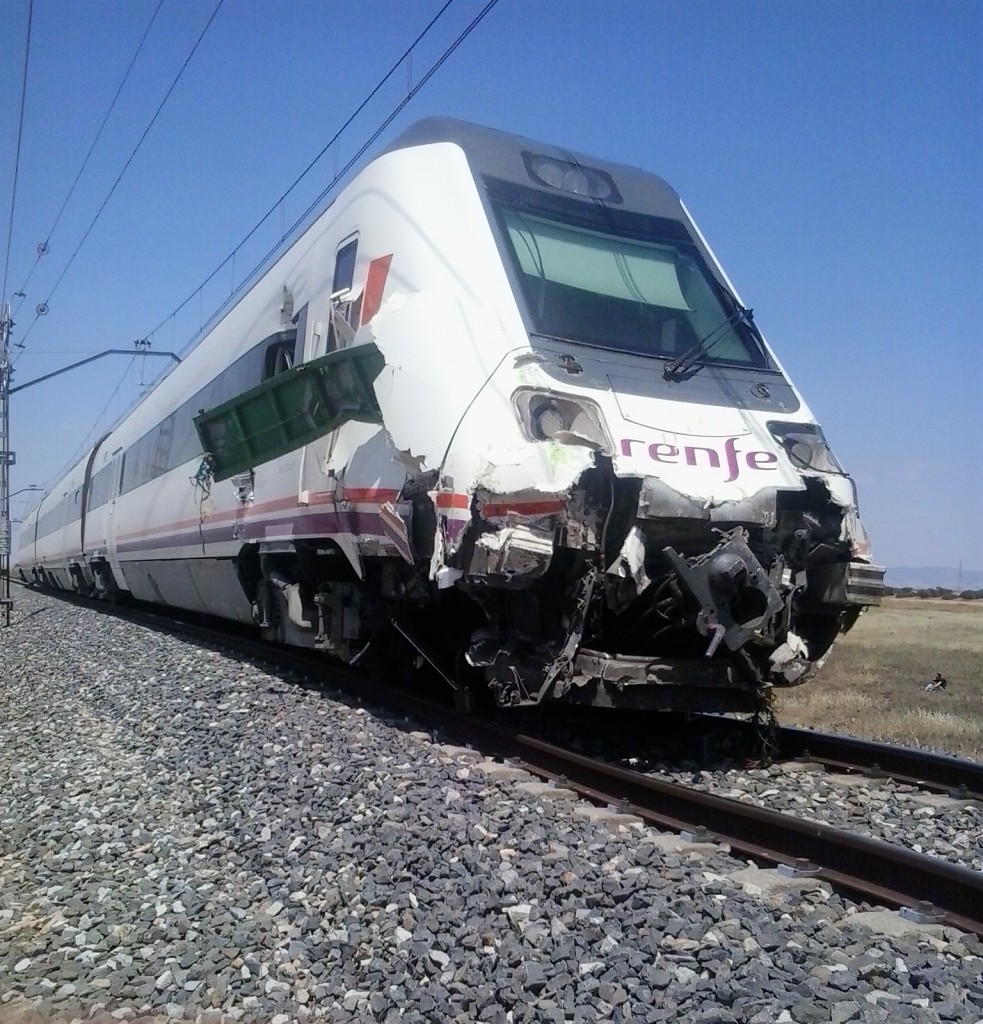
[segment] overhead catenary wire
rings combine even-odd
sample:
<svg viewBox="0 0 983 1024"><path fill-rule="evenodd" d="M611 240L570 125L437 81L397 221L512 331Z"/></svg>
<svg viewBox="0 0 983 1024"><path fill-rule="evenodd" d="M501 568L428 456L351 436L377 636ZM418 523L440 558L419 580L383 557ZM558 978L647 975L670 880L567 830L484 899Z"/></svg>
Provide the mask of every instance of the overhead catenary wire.
<svg viewBox="0 0 983 1024"><path fill-rule="evenodd" d="M6 301L9 262L16 205L16 199L25 110L33 13L33 0L29 0L26 40L24 55L22 85L12 189L2 284L0 292L0 301Z"/></svg>
<svg viewBox="0 0 983 1024"><path fill-rule="evenodd" d="M49 293L43 305L48 305L106 207L136 155L159 116L216 17L225 0L217 0L211 14L171 84L140 137L134 148L68 261ZM41 316L40 312L25 332L22 341L22 345Z"/></svg>
<svg viewBox="0 0 983 1024"><path fill-rule="evenodd" d="M239 251L277 211L282 211L282 204L320 161L331 147L405 62L410 59L412 52L427 35L455 0L447 0L430 21L409 45L385 74L310 162L266 212L237 244L234 248L195 289L156 326L146 336L151 337L180 312L234 259ZM281 229L281 240L290 233ZM233 288L231 295L236 295L238 290ZM333 181L337 181L340 175L336 174Z"/></svg>
<svg viewBox="0 0 983 1024"><path fill-rule="evenodd" d="M361 158L412 99L497 4L499 0L488 0L485 6L457 38L431 66L420 80L390 113L380 126L376 129L315 199L295 221L279 240L254 267L239 286L212 317L210 322L238 296L280 249L286 239L294 234L346 174Z"/></svg>
<svg viewBox="0 0 983 1024"><path fill-rule="evenodd" d="M55 232L109 120L161 9L164 0L159 0L146 27L113 98L72 183L43 242L39 245L34 261L22 285L16 294L22 297L14 311L15 315L26 298L26 291L35 270L43 255L48 252L51 238Z"/></svg>
<svg viewBox="0 0 983 1024"><path fill-rule="evenodd" d="M434 63L420 80L392 111L340 171L335 174L332 180L316 199L293 225L285 231L279 243L265 256L256 269L260 267L278 250L284 239L289 237L319 204L385 130L412 99L467 38L497 4L499 0L489 0L466 27ZM328 150L344 129L378 91L399 67L406 53L400 59L374 89L345 124L325 146L304 172L305 175ZM181 305L145 337L150 338L165 325L174 319L175 315L198 295L204 287L236 253L243 243L239 244L233 252ZM407 53L419 42L440 16L455 0L447 0L436 16L408 49ZM244 289L256 271L250 273L232 296L223 305L222 309L240 292ZM83 444L68 463L69 466L78 458L96 429L94 426ZM277 202L272 211L277 210L290 191L289 189ZM110 402L122 384L122 378L110 398ZM262 220L243 241L247 240L263 222ZM124 377L133 365L132 359L124 373ZM214 16L223 0L219 0ZM100 414L100 418L105 414L105 407ZM264 219L270 216L269 212Z"/></svg>
<svg viewBox="0 0 983 1024"><path fill-rule="evenodd" d="M69 460L67 465L73 465L84 452L97 433L101 422L111 404L119 392L135 364L138 353L135 353L128 362L119 380L109 396L105 404L94 421L91 428ZM60 470L50 480L45 483L45 490L49 488L64 470Z"/></svg>

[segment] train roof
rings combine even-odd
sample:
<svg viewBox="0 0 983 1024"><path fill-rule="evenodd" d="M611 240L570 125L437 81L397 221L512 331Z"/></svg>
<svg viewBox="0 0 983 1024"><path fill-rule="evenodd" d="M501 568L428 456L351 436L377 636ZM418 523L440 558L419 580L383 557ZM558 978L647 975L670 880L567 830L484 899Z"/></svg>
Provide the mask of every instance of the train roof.
<svg viewBox="0 0 983 1024"><path fill-rule="evenodd" d="M546 184L541 180L531 180L530 158L540 156L602 173L614 181L618 204L624 208L676 219L681 217L680 199L674 189L658 175L641 169L605 160L558 146L491 128L450 118L432 117L416 122L399 135L383 152L388 152L437 143L453 143L463 150L476 178L486 176L522 185L533 184L541 188ZM580 196L587 201L602 197Z"/></svg>

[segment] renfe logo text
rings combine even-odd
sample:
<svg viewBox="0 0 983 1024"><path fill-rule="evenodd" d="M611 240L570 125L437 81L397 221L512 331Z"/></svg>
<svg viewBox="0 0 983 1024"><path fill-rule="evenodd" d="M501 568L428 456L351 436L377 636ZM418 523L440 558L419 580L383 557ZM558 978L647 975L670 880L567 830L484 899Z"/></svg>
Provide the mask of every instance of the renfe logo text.
<svg viewBox="0 0 983 1024"><path fill-rule="evenodd" d="M737 448L738 437L726 438L723 447L723 459L716 447L704 446L679 446L662 442L648 444L644 441L636 439L621 439L620 444L621 454L630 457L639 453L633 450L632 445L639 445L646 449L649 457L656 463L696 466L702 465L711 468L722 468L722 462L729 474L723 482L732 482L739 477L743 464L752 470L772 471L777 468L778 456L771 452L758 450L743 452Z"/></svg>

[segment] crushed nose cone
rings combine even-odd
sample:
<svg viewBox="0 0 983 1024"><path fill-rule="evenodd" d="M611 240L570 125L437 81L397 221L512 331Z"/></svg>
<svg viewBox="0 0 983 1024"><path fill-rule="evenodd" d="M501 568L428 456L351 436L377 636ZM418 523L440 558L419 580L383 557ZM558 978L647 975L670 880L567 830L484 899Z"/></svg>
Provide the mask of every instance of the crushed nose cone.
<svg viewBox="0 0 983 1024"><path fill-rule="evenodd" d="M738 650L771 618L783 609L783 600L763 567L746 543L747 535L743 529L737 528L710 552L689 560L670 547L663 548L663 552L677 572L682 582L702 607L696 622L700 632L713 637L708 655L712 654L721 640L732 650Z"/></svg>

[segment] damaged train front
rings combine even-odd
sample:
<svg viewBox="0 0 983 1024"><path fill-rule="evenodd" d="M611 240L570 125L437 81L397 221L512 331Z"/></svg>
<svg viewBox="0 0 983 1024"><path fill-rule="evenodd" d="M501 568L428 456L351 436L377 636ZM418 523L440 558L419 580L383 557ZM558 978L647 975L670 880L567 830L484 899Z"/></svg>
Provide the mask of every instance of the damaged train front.
<svg viewBox="0 0 983 1024"><path fill-rule="evenodd" d="M481 673L502 706L519 706L554 700L602 706L673 710L753 711L763 705L772 687L803 683L865 605L878 603L884 570L872 565L852 481L838 465L815 422L801 404L790 417L780 394L772 409L749 410L731 402L681 403L658 386L642 363L632 375L614 376L606 360L546 342L513 358L510 406L518 431L500 429L459 449L482 452L468 473L464 456L447 463L454 480L469 480L456 522L444 518L444 559L456 585L484 611L485 623L471 635L465 660ZM725 392L731 386L718 380L702 386Z"/></svg>

